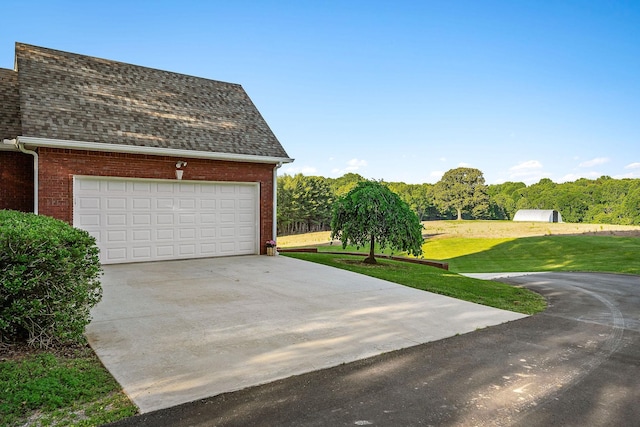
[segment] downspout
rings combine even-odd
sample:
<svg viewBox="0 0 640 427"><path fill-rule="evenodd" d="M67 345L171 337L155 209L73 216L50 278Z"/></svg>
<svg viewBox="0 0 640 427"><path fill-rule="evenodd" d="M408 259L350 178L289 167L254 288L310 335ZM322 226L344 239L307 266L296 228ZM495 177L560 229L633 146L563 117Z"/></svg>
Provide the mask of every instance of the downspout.
<svg viewBox="0 0 640 427"><path fill-rule="evenodd" d="M273 168L273 211L272 234L272 239L276 242L277 234L277 170L282 166L282 162L280 162Z"/></svg>
<svg viewBox="0 0 640 427"><path fill-rule="evenodd" d="M31 155L34 157L34 214L38 215L38 190L39 180L38 178L39 172L38 164L39 166L38 156L37 152L25 148L23 143L19 142L19 137L11 140L4 140L3 142L8 144L12 144L23 153Z"/></svg>

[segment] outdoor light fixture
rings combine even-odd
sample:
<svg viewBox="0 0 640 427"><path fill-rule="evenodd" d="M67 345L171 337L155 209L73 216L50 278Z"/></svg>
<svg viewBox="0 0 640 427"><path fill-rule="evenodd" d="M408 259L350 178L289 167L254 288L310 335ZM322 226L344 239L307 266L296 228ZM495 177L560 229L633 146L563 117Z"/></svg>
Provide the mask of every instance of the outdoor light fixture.
<svg viewBox="0 0 640 427"><path fill-rule="evenodd" d="M178 161L175 166L176 166L176 172L175 170L176 175L176 179L181 180L183 176L184 171L180 169L183 167L185 167L187 166L187 162L185 161Z"/></svg>

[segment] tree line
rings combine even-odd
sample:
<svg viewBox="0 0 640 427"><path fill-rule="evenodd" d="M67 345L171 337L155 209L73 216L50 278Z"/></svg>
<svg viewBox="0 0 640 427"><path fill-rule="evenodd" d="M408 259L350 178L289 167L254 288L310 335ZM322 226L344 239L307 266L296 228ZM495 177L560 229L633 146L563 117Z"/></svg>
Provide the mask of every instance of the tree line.
<svg viewBox="0 0 640 427"><path fill-rule="evenodd" d="M574 182L556 183L547 178L541 179L538 183L527 186L522 182L507 182L500 184L486 185L481 171L473 168L457 168L446 172L440 181L434 184L407 184L403 182L381 182L400 197L417 215L422 221L445 219L482 219L511 220L518 209L554 209L560 212L565 222L640 225L640 179L616 179L606 176L595 179L580 179ZM338 178L327 178L318 176L284 175L278 177L277 211L279 235L329 230L334 202L346 194L358 184L366 179L356 173L348 173Z"/></svg>

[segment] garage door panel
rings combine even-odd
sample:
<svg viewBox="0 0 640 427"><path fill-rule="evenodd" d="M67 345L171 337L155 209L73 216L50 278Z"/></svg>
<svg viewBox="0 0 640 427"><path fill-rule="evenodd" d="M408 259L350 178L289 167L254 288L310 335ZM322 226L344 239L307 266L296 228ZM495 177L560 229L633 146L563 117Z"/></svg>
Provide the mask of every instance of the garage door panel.
<svg viewBox="0 0 640 427"><path fill-rule="evenodd" d="M155 199L155 203L156 209L172 209L174 205L174 203L173 199L163 198L157 198L159 199Z"/></svg>
<svg viewBox="0 0 640 427"><path fill-rule="evenodd" d="M200 238L203 239L212 239L216 237L216 229L214 228L201 228L199 229L200 233Z"/></svg>
<svg viewBox="0 0 640 427"><path fill-rule="evenodd" d="M151 247L147 246L142 246L144 247L134 247L132 250L132 258L136 261L143 261L150 260L151 258L152 251Z"/></svg>
<svg viewBox="0 0 640 427"><path fill-rule="evenodd" d="M131 224L135 226L146 226L151 225L151 214L133 214Z"/></svg>
<svg viewBox="0 0 640 427"><path fill-rule="evenodd" d="M151 210L152 202L150 198L133 198L132 205L132 209L135 210L140 210L149 211Z"/></svg>
<svg viewBox="0 0 640 427"><path fill-rule="evenodd" d="M209 244L202 244L201 247L201 253L207 255L215 256L217 249L216 251L217 246L214 242Z"/></svg>
<svg viewBox="0 0 640 427"><path fill-rule="evenodd" d="M124 198L118 198L113 197L106 199L106 209L111 210L126 210L126 199Z"/></svg>
<svg viewBox="0 0 640 427"><path fill-rule="evenodd" d="M226 227L222 227L219 229L219 233L220 237L228 239L228 238L236 236L235 235L235 228Z"/></svg>
<svg viewBox="0 0 640 427"><path fill-rule="evenodd" d="M223 213L219 215L221 225L222 224L235 223L235 213Z"/></svg>
<svg viewBox="0 0 640 427"><path fill-rule="evenodd" d="M258 253L259 186L255 184L163 181L93 177L74 177L74 225L87 231L94 236L101 250L101 262L114 263L246 254Z"/></svg>
<svg viewBox="0 0 640 427"><path fill-rule="evenodd" d="M186 228L183 228L179 229L179 238L182 239L195 239L196 237L196 232L195 228L188 229Z"/></svg>
<svg viewBox="0 0 640 427"><path fill-rule="evenodd" d="M234 242L221 242L219 246L220 246L220 253L224 255L228 255L235 254L236 252L236 246Z"/></svg>
<svg viewBox="0 0 640 427"><path fill-rule="evenodd" d="M156 229L156 239L159 240L170 240L174 239L174 229Z"/></svg>
<svg viewBox="0 0 640 427"><path fill-rule="evenodd" d="M112 231L106 231L107 238L106 241L110 243L125 242L127 241L127 234L126 230L114 230Z"/></svg>
<svg viewBox="0 0 640 427"><path fill-rule="evenodd" d="M200 216L200 220L201 224L215 224L216 222L216 216L215 214L203 213Z"/></svg>
<svg viewBox="0 0 640 427"><path fill-rule="evenodd" d="M133 182L131 186L132 188L133 193L138 193L149 194L151 191L151 186L152 184L148 182Z"/></svg>
<svg viewBox="0 0 640 427"><path fill-rule="evenodd" d="M126 192L126 182L124 181L107 181L106 183L106 187L107 191L115 193L121 193Z"/></svg>
<svg viewBox="0 0 640 427"><path fill-rule="evenodd" d="M179 208L182 209L187 209L191 210L195 209L196 205L196 200L195 198L191 199L192 198L186 199L182 198L180 199L179 200Z"/></svg>
<svg viewBox="0 0 640 427"><path fill-rule="evenodd" d="M155 187L156 192L159 193L169 194L173 194L174 190L174 186L173 183L158 183Z"/></svg>
<svg viewBox="0 0 640 427"><path fill-rule="evenodd" d="M157 245L156 248L156 252L157 258L172 258L175 256L174 251L174 246L172 245Z"/></svg>
<svg viewBox="0 0 640 427"><path fill-rule="evenodd" d="M251 238L255 234L255 230L253 228L249 227L241 227L240 226L238 235L245 238Z"/></svg>
<svg viewBox="0 0 640 427"><path fill-rule="evenodd" d="M248 242L239 242L238 247L239 251L246 251L247 255L252 250L253 246L253 242L252 242L246 241Z"/></svg>
<svg viewBox="0 0 640 427"><path fill-rule="evenodd" d="M125 262L127 259L127 252L125 247L117 247L113 248L106 248L106 261L110 263L115 262Z"/></svg>
<svg viewBox="0 0 640 427"><path fill-rule="evenodd" d="M87 214L79 215L76 222L79 228L87 229L87 227L99 227L101 222L100 219L100 213L94 214Z"/></svg>
<svg viewBox="0 0 640 427"><path fill-rule="evenodd" d="M183 256L188 257L192 256L196 254L196 245L194 244L187 244L185 245L179 245L179 255Z"/></svg>
<svg viewBox="0 0 640 427"><path fill-rule="evenodd" d="M200 209L209 210L215 210L216 208L216 200L214 199L200 199Z"/></svg>
<svg viewBox="0 0 640 427"><path fill-rule="evenodd" d="M223 209L231 210L235 210L236 206L236 201L231 199L224 199L220 201L220 208Z"/></svg>
<svg viewBox="0 0 640 427"><path fill-rule="evenodd" d="M80 207L83 209L99 210L100 208L100 198L98 197L87 197L80 200Z"/></svg>
<svg viewBox="0 0 640 427"><path fill-rule="evenodd" d="M126 223L126 215L124 214L107 214L106 219L106 226L116 226L125 225Z"/></svg>
<svg viewBox="0 0 640 427"><path fill-rule="evenodd" d="M239 209L247 210L251 210L254 209L255 205L255 204L254 200L245 199L241 199L240 201L239 199Z"/></svg>
<svg viewBox="0 0 640 427"><path fill-rule="evenodd" d="M173 225L174 223L174 215L172 214L157 214L156 217L156 225Z"/></svg>
<svg viewBox="0 0 640 427"><path fill-rule="evenodd" d="M238 216L238 222L241 224L253 224L254 220L254 216L253 213L239 213Z"/></svg>
<svg viewBox="0 0 640 427"><path fill-rule="evenodd" d="M132 235L132 240L135 242L151 242L152 240L152 230L150 229L143 229L141 230L133 230Z"/></svg>
<svg viewBox="0 0 640 427"><path fill-rule="evenodd" d="M195 213L193 214L179 214L178 217L178 224L181 225L191 225L196 223L196 215Z"/></svg>

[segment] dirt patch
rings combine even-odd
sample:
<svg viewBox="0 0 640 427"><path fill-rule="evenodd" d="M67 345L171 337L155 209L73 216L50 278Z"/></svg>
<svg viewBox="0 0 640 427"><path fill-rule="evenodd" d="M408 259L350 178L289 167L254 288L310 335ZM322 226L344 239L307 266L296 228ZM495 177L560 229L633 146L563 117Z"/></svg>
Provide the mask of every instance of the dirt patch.
<svg viewBox="0 0 640 427"><path fill-rule="evenodd" d="M93 352L88 345L82 346L62 346L46 349L41 349L29 346L24 343L0 343L0 362L13 361L18 361L30 356L38 355L42 353L53 354L60 357L69 358L75 358L92 356Z"/></svg>
<svg viewBox="0 0 640 427"><path fill-rule="evenodd" d="M469 238L518 238L551 235L591 235L633 237L640 237L640 226L600 224L552 223L497 221L425 221L424 226L423 237L434 240L439 239L458 237ZM330 231L278 237L278 247L292 247L326 245L331 245ZM334 245L340 245L340 241L334 241Z"/></svg>

